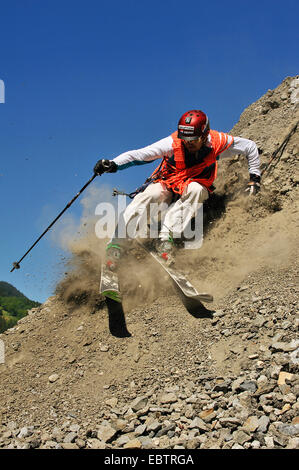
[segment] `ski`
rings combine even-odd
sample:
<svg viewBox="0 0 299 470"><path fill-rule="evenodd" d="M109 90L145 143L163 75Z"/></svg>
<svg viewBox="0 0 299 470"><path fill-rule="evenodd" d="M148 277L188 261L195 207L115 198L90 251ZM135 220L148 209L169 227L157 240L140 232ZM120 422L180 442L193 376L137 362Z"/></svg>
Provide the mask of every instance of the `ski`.
<svg viewBox="0 0 299 470"><path fill-rule="evenodd" d="M160 265L167 273L173 282L183 300L194 303L192 304L196 306L196 303L207 302L213 302L213 296L207 293L199 293L192 284L183 273L179 272L176 268L168 266L166 262L160 257L156 250L146 247L143 243L137 240L138 244L157 261Z"/></svg>
<svg viewBox="0 0 299 470"><path fill-rule="evenodd" d="M202 302L213 302L213 296L207 293L199 293L192 284L186 277L184 274L176 270L175 268L167 266L166 262L159 256L157 252L153 250L149 250L149 252L154 259L159 263L168 274L175 284L180 290L185 297L191 300Z"/></svg>
<svg viewBox="0 0 299 470"><path fill-rule="evenodd" d="M112 271L104 263L102 264L101 273L100 290L100 294L107 298L109 298L117 302L121 303L121 294L119 288L119 284L118 275L116 272Z"/></svg>

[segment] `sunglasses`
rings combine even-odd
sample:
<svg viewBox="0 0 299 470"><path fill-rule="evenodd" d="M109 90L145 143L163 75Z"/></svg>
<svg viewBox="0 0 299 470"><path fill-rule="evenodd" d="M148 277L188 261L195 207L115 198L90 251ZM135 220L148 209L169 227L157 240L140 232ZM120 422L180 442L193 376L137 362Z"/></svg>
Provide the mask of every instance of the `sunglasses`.
<svg viewBox="0 0 299 470"><path fill-rule="evenodd" d="M193 140L182 139L185 144L190 145L198 143L202 141L202 138L200 137L196 138L191 139Z"/></svg>

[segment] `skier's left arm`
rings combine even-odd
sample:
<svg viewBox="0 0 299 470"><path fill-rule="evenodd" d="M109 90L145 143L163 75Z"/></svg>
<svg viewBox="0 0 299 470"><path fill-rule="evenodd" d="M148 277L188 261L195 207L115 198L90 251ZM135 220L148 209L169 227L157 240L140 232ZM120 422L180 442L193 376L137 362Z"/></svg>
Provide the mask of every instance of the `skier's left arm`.
<svg viewBox="0 0 299 470"><path fill-rule="evenodd" d="M260 179L261 175L260 168L260 161L258 149L256 144L254 141L244 138L238 137L234 137L233 142L228 149L224 150L221 154L220 158L229 158L235 155L245 155L248 161L249 177L249 181L248 186L246 190L250 194L254 194L258 192L260 188Z"/></svg>

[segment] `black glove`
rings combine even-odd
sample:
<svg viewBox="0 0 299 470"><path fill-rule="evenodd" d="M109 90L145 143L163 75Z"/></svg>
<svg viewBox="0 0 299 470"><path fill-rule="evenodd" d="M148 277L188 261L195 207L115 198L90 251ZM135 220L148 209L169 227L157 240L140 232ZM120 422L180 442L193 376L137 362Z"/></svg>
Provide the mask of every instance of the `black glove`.
<svg viewBox="0 0 299 470"><path fill-rule="evenodd" d="M104 159L100 159L96 164L94 168L94 173L98 175L100 175L106 172L112 173L117 171L117 164L113 161Z"/></svg>
<svg viewBox="0 0 299 470"><path fill-rule="evenodd" d="M248 195L253 195L257 194L260 190L260 176L255 174L250 174L250 180L245 191L246 193L247 191Z"/></svg>

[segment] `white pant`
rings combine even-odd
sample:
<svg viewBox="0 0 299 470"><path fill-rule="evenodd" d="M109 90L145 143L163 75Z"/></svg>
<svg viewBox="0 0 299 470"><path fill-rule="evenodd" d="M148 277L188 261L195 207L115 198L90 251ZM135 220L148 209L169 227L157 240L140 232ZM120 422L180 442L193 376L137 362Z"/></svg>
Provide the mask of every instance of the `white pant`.
<svg viewBox="0 0 299 470"><path fill-rule="evenodd" d="M126 227L134 218L138 219L138 215L144 214L148 214L151 203L157 203L162 204L166 209L165 215L160 229L159 238L163 240L167 240L170 233L178 235L182 233L190 221L197 213L201 205L209 196L208 190L203 186L196 182L191 182L185 189L181 197L171 204L173 193L167 189L163 183L154 183L149 185L143 192L136 195L131 203L127 207L123 214L124 222Z"/></svg>

